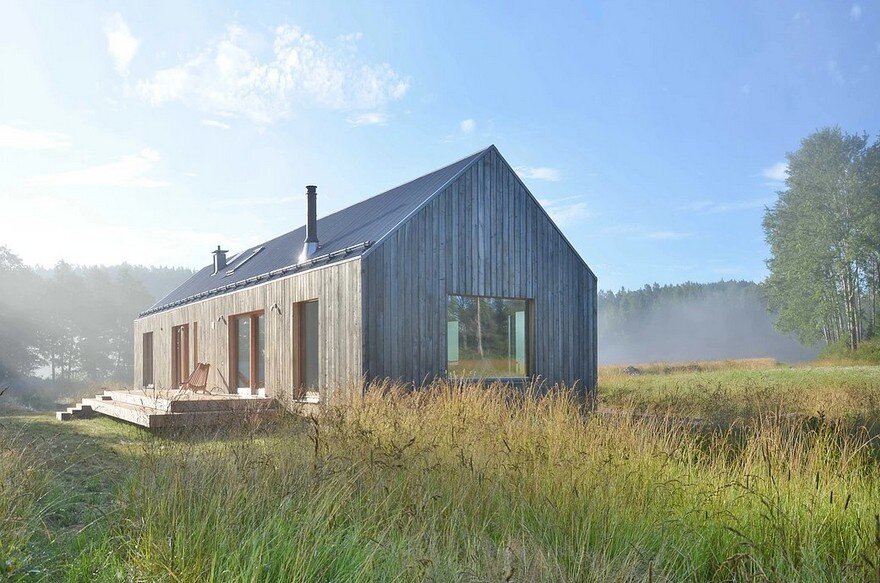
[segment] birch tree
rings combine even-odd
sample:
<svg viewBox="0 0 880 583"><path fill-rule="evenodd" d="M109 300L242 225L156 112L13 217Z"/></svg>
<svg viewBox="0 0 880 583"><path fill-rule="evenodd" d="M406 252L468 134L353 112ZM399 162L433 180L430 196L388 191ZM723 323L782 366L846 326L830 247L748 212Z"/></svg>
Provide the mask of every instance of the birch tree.
<svg viewBox="0 0 880 583"><path fill-rule="evenodd" d="M844 341L854 351L863 339L875 333L878 286L880 204L878 143L870 144L867 135L849 135L836 128L825 128L805 138L798 150L788 155L788 177L775 205L766 210L763 225L772 256L767 262L770 273L767 284L769 307L779 312L778 326L781 330L794 333L806 343L822 338L827 342Z"/></svg>

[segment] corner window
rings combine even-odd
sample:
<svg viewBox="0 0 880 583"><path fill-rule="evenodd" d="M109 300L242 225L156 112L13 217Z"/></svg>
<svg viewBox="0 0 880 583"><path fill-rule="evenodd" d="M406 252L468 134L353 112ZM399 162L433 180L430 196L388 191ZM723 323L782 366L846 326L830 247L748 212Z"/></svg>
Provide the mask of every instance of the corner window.
<svg viewBox="0 0 880 583"><path fill-rule="evenodd" d="M449 295L447 303L447 371L450 376L470 378L520 378L528 375L527 351L528 331L528 301L523 299Z"/></svg>
<svg viewBox="0 0 880 583"><path fill-rule="evenodd" d="M234 316L230 318L231 353L230 360L232 367L231 376L233 388L240 389L254 389L265 388L265 338L264 317L262 312L253 313Z"/></svg>

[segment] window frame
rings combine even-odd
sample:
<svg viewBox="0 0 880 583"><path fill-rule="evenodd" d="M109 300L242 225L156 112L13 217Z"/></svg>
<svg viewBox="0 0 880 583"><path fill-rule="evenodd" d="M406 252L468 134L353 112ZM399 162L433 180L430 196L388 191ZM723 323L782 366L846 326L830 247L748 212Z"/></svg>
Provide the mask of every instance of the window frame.
<svg viewBox="0 0 880 583"><path fill-rule="evenodd" d="M259 341L261 335L265 335L266 331L259 326L259 318L263 316L264 329L267 321L265 317L265 310L261 309L229 316L229 354L230 388L234 390L247 389L254 391L265 388L266 382L266 362L264 357L262 387L258 383L259 357ZM250 328L248 343L249 356L249 387L239 387L238 376L238 354L239 344L238 323L247 318Z"/></svg>
<svg viewBox="0 0 880 583"><path fill-rule="evenodd" d="M184 323L176 326L172 326L171 333L171 365L172 387L179 387L190 375L192 371L190 368L189 335L190 330L189 323ZM181 365L183 365L183 373L181 370Z"/></svg>
<svg viewBox="0 0 880 583"><path fill-rule="evenodd" d="M313 303L317 305L316 318L317 337L315 339L315 349L318 353L317 364L317 375L320 379L320 305L318 297L293 303L292 322L293 356L293 397L298 400L304 400L310 388L305 386L305 378L306 344L303 340L306 332L303 324L307 305ZM318 385L312 390L319 391Z"/></svg>
<svg viewBox="0 0 880 583"><path fill-rule="evenodd" d="M150 388L155 386L154 373L155 375L154 360L154 340L153 331L142 333L142 384L143 388Z"/></svg>
<svg viewBox="0 0 880 583"><path fill-rule="evenodd" d="M521 381L529 379L533 375L534 349L533 339L535 324L534 298L497 295L485 295L447 292L446 296L447 324L448 324L448 309L450 297L456 297L480 299L490 299L520 301L525 303L525 332L524 339L525 343L524 350L524 374L512 376L491 376L457 375L449 371L448 352L444 370L446 378L450 379L467 381L482 380L498 380ZM448 325L444 328L445 345L447 352L449 346Z"/></svg>

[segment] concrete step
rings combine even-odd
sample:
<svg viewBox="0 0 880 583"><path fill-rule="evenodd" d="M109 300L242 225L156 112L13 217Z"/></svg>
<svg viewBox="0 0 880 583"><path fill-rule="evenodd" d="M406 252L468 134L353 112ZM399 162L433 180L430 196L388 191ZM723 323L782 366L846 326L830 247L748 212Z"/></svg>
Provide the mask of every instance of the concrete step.
<svg viewBox="0 0 880 583"><path fill-rule="evenodd" d="M67 409L67 413L71 414L73 418L78 419L88 419L94 417L94 413L93 408L87 405L81 403Z"/></svg>
<svg viewBox="0 0 880 583"><path fill-rule="evenodd" d="M90 406L80 403L68 408L62 412L56 412L56 419L62 421L68 421L76 419L88 419L94 417L94 411Z"/></svg>

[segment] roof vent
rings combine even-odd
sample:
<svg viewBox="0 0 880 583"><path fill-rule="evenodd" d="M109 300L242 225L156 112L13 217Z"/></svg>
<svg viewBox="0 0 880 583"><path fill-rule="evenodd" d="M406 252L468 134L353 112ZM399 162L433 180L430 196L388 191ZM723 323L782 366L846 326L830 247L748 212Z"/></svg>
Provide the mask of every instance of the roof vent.
<svg viewBox="0 0 880 583"><path fill-rule="evenodd" d="M307 209L306 238L299 259L300 263L309 259L315 254L318 246L316 211L316 207L317 187L313 185L306 186Z"/></svg>
<svg viewBox="0 0 880 583"><path fill-rule="evenodd" d="M227 250L222 250L220 246L218 245L216 250L212 252L213 256L213 262L214 266L213 273L215 275L226 267L227 263L227 258L226 256Z"/></svg>

